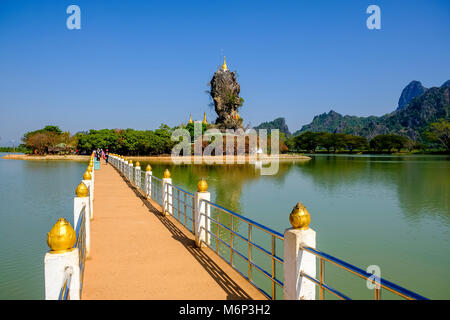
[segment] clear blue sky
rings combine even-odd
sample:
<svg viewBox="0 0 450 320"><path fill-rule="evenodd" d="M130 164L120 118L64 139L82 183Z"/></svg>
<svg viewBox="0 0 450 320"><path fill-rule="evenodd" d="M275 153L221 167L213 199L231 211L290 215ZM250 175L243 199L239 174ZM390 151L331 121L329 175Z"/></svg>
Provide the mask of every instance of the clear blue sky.
<svg viewBox="0 0 450 320"><path fill-rule="evenodd" d="M2 0L0 6L0 145L10 145L12 140L18 141L25 132L53 124L73 133L92 128L121 128L154 129L162 122L174 126L188 120L189 112L196 119L201 119L205 110L209 121L215 120L214 111L208 105L210 101L207 84L225 55L230 69L237 70L245 103L241 113L245 124L255 125L279 117L286 117L290 130L294 131L311 121L314 116L332 109L343 114L363 116L384 114L395 109L402 89L412 80L420 80L425 87L439 86L450 77L450 1L378 1L300 1L212 1L80 1L42 1ZM71 3L81 7L81 30L67 30L66 25L66 9ZM366 9L371 3L381 7L381 30L369 30L366 26Z"/></svg>

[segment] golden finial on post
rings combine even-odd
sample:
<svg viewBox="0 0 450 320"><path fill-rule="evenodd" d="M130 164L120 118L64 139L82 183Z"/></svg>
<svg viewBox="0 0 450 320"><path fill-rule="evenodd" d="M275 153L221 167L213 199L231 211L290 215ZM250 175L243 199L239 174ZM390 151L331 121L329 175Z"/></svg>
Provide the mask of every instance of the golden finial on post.
<svg viewBox="0 0 450 320"><path fill-rule="evenodd" d="M91 180L92 177L90 173L89 166L87 170L83 175L83 179L86 180Z"/></svg>
<svg viewBox="0 0 450 320"><path fill-rule="evenodd" d="M201 178L198 183L197 186L197 191L200 192L207 192L208 186L208 185L205 179L203 178Z"/></svg>
<svg viewBox="0 0 450 320"><path fill-rule="evenodd" d="M165 169L163 176L163 178L170 178L171 176L171 174L169 170L167 169Z"/></svg>
<svg viewBox="0 0 450 320"><path fill-rule="evenodd" d="M133 164L133 161L131 159L127 162L130 164Z"/></svg>
<svg viewBox="0 0 450 320"><path fill-rule="evenodd" d="M146 167L146 171L149 172L147 171L152 171L152 169L149 163Z"/></svg>
<svg viewBox="0 0 450 320"><path fill-rule="evenodd" d="M289 220L291 224L294 229L298 229L305 230L309 228L309 225L311 220L310 215L305 206L300 202L298 202L290 214L289 219Z"/></svg>
<svg viewBox="0 0 450 320"><path fill-rule="evenodd" d="M75 231L68 221L64 218L60 218L51 229L47 234L47 243L50 249L52 250L49 252L55 254L60 253L69 252L73 250L73 247L76 241L76 235Z"/></svg>
<svg viewBox="0 0 450 320"><path fill-rule="evenodd" d="M75 194L76 192L77 197L87 197L89 193L89 191L86 185L82 182L81 182L76 189Z"/></svg>
<svg viewBox="0 0 450 320"><path fill-rule="evenodd" d="M141 166L140 165L139 161L137 161L135 165L137 167Z"/></svg>

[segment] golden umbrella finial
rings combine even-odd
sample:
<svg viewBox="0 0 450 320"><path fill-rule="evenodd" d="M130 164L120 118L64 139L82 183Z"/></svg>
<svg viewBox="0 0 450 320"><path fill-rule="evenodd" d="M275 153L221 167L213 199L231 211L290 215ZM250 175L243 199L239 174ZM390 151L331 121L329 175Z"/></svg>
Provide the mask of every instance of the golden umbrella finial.
<svg viewBox="0 0 450 320"><path fill-rule="evenodd" d="M73 250L73 247L76 241L76 235L75 231L68 221L64 218L60 218L51 229L47 234L47 243L51 250L50 253L55 253L53 254L60 253L69 252Z"/></svg>
<svg viewBox="0 0 450 320"><path fill-rule="evenodd" d="M228 70L227 67L225 57L224 55L224 60L222 68L223 71L227 71Z"/></svg>
<svg viewBox="0 0 450 320"><path fill-rule="evenodd" d="M289 217L289 220L291 224L294 229L298 229L305 230L309 228L309 226L311 219L309 213L304 205L300 202L299 201L293 209Z"/></svg>

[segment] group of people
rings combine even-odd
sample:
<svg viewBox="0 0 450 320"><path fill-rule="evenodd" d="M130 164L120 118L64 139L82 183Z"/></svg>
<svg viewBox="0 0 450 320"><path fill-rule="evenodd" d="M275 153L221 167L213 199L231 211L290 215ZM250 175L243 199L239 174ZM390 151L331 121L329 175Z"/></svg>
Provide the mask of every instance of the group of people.
<svg viewBox="0 0 450 320"><path fill-rule="evenodd" d="M94 158L98 161L100 161L100 159L104 159L105 160L105 164L108 164L109 152L109 151L107 148L105 152L103 149L99 148L96 150L94 150Z"/></svg>

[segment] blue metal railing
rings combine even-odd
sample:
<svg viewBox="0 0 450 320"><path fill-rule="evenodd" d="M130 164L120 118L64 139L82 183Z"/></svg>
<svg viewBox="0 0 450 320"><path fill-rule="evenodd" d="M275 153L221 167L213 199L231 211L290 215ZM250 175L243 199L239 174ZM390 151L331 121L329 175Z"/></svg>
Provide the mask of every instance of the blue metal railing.
<svg viewBox="0 0 450 320"><path fill-rule="evenodd" d="M169 208L172 208L172 215L185 227L194 234L195 227L194 214L194 194L191 193L179 187L173 185L169 183L165 184L167 196L173 200L171 202L167 201L165 210L169 211ZM188 211L190 211L190 216L188 215ZM181 218L184 217L184 219Z"/></svg>
<svg viewBox="0 0 450 320"><path fill-rule="evenodd" d="M215 219L207 214L203 214L207 220L215 225L215 234L210 227L210 223L207 222L205 230L208 236L206 241L206 245L216 252L219 256L238 272L269 299L276 299L276 285L283 289L283 282L276 277L276 262L283 264L284 260L276 255L276 239L284 240L284 236L280 233L232 211L210 201L203 199L199 201L205 203L205 205L216 209L230 216L231 218L230 227L220 222L220 215ZM255 242L252 238L253 226L270 235L271 239L271 249L270 251ZM253 268L257 270L271 281L271 292L270 294L255 282L252 277L252 272ZM252 257L252 248L256 249L260 252L269 257L271 261L271 270L269 271L256 263ZM238 219L247 224L248 232L246 237L234 229L234 219ZM234 253L246 261L248 268L246 276L234 263ZM247 254L236 249L234 243L234 237L243 240L247 245ZM230 251L230 258L228 259L222 256L219 251L219 243L225 245ZM229 243L220 238L220 228L224 229L226 233L229 233ZM216 244L214 249L211 244L210 236L214 237Z"/></svg>
<svg viewBox="0 0 450 320"><path fill-rule="evenodd" d="M426 300L428 299L420 295L395 284L387 280L365 271L353 265L328 254L308 246L303 246L300 248L317 256L320 262L319 267L319 275L320 279L318 280L305 273L300 274L313 282L320 287L320 298L323 299L324 289L342 299L350 300L350 298L338 291L324 284L324 262L327 261L339 267L375 284L375 299L377 300L381 298L381 287L395 294L407 299L414 300Z"/></svg>

